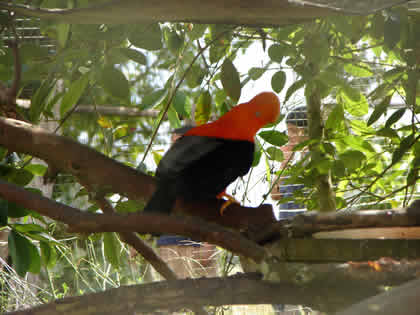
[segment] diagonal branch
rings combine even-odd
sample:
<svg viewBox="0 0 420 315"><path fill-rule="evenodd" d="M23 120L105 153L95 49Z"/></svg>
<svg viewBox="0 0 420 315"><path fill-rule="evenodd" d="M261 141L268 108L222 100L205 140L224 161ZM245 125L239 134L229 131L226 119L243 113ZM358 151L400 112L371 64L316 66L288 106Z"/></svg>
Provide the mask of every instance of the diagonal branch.
<svg viewBox="0 0 420 315"><path fill-rule="evenodd" d="M64 205L34 193L28 191L16 185L0 180L0 197L51 218L66 223L72 231L92 233L97 232L131 232L160 234L163 233L186 236L196 240L215 244L254 260L260 262L265 258L267 254L264 248L247 239L237 232L230 231L218 225L204 221L198 218L186 217L177 217L161 215L143 214L130 214L126 215L110 214L95 214L84 212L72 207Z"/></svg>

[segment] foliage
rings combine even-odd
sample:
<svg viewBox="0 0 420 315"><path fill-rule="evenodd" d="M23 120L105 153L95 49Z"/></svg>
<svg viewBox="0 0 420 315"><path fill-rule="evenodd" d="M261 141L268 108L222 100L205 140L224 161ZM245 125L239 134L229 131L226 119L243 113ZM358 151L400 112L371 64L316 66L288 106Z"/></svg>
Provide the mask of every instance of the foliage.
<svg viewBox="0 0 420 315"><path fill-rule="evenodd" d="M280 95L283 108L290 108L295 95L318 95L322 103L321 135L295 147L296 151L310 149L305 158L283 171L277 162L283 160L281 148L287 141L287 135L274 125L259 134L254 166L264 159L267 163L268 175L289 175L288 182L306 185L307 192L294 195L312 209L320 208L315 193L317 177L330 173L334 186L338 208L347 208L362 203L364 208L373 205L385 208L406 205L419 192L420 144L419 138L420 88L420 15L397 8L367 16L335 17L303 24L272 28L255 28L236 26L183 23L112 25L69 25L41 21L41 33L54 41L53 48L40 42L23 42L20 48L22 68L20 98L31 98L31 109L21 111L26 119L34 123L54 117L59 119L62 134L84 142L109 156L136 167L149 141L163 142L163 138L151 139L151 134L159 125L156 120L145 118L104 117L99 111L92 115L82 115L74 112L80 104L102 105L106 104L158 110L161 118L166 112L171 128L181 127L181 121L189 119L201 124L226 112L237 102L249 82L263 79L266 74L271 75L271 88ZM10 230L9 246L16 271L20 275L53 267L59 258L61 232L52 228L53 224L31 211L1 200L0 217L2 226ZM23 154L17 155L0 148L0 176L25 188L33 177L42 175L44 171ZM10 85L14 77L14 56L7 44L17 33L24 40L26 31L20 28L17 17L0 21L0 81ZM80 202L82 210L96 211L97 207L87 200L85 190L70 191L68 186L75 186L73 177L58 176L53 198L68 203ZM260 53L266 56L266 64L248 69L239 68L234 62L251 47L262 43ZM120 265L121 244L114 234L104 234L104 256L115 268ZM138 206L119 199L114 206L124 212L136 211ZM42 7L67 6L67 1L39 0ZM88 4L86 0L70 3L82 6ZM401 102L399 109L394 111L393 102ZM20 224L11 218L23 218ZM292 72L297 78L291 83ZM273 188L267 184L267 193Z"/></svg>

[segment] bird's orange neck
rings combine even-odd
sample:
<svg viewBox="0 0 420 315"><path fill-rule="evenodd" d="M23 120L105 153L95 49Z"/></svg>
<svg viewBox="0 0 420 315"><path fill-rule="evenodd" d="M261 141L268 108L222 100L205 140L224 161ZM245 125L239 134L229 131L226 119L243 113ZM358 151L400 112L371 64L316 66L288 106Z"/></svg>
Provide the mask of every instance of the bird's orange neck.
<svg viewBox="0 0 420 315"><path fill-rule="evenodd" d="M254 138L259 129L263 126L254 119L251 125L248 119L243 119L244 114L239 111L235 111L235 107L232 110L227 113L217 120L206 124L195 127L189 130L185 135L196 135L201 136L221 138L233 140L242 140L247 141L254 142Z"/></svg>

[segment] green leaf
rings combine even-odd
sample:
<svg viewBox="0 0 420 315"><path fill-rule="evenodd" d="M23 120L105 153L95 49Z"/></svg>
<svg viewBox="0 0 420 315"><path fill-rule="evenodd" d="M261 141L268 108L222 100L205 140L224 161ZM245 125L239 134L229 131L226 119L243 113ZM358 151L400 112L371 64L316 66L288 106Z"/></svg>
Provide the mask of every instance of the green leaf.
<svg viewBox="0 0 420 315"><path fill-rule="evenodd" d="M417 159L413 159L411 168L407 175L407 184L411 185L415 185L417 182L419 178L420 166L420 158L415 158Z"/></svg>
<svg viewBox="0 0 420 315"><path fill-rule="evenodd" d="M118 52L120 53L129 59L135 62L143 65L147 65L147 59L145 55L141 52L137 50L128 48L118 48Z"/></svg>
<svg viewBox="0 0 420 315"><path fill-rule="evenodd" d="M400 16L394 11L386 18L384 26L384 42L386 46L390 49L393 49L400 39L401 29L401 23Z"/></svg>
<svg viewBox="0 0 420 315"><path fill-rule="evenodd" d="M261 145L257 139L255 139L255 145L254 156L252 164L252 167L254 167L258 165L261 159L262 153Z"/></svg>
<svg viewBox="0 0 420 315"><path fill-rule="evenodd" d="M394 112L387 120L385 126L385 128L389 128L390 127L395 123L402 118L406 110L405 108L401 108Z"/></svg>
<svg viewBox="0 0 420 315"><path fill-rule="evenodd" d="M381 39L384 33L384 17L382 13L383 12L379 12L374 15L374 16L371 23L371 35L376 39Z"/></svg>
<svg viewBox="0 0 420 315"><path fill-rule="evenodd" d="M126 214L127 213L133 213L137 212L144 207L144 203L138 201L132 200L128 200L124 201L119 201L115 208L118 213Z"/></svg>
<svg viewBox="0 0 420 315"><path fill-rule="evenodd" d="M210 31L211 39L213 40L218 39L210 46L209 55L209 59L211 64L218 62L222 58L227 55L230 47L232 38L230 32L231 26L228 26L221 24L210 25Z"/></svg>
<svg viewBox="0 0 420 315"><path fill-rule="evenodd" d="M120 265L120 260L122 247L120 242L116 234L117 233L109 232L107 233L103 233L104 251L105 256L107 260L115 269L119 269Z"/></svg>
<svg viewBox="0 0 420 315"><path fill-rule="evenodd" d="M57 37L60 47L63 48L66 46L67 41L70 30L70 24L65 23L61 23L56 26L57 32Z"/></svg>
<svg viewBox="0 0 420 315"><path fill-rule="evenodd" d="M148 50L158 50L162 48L162 33L160 27L158 23L153 23L151 24L140 24L136 25L134 29L129 33L128 39L134 46Z"/></svg>
<svg viewBox="0 0 420 315"><path fill-rule="evenodd" d="M47 99L51 94L54 88L56 81L54 80L44 80L41 85L36 91L33 95L31 99L31 105L29 111L29 115L31 122L37 123L39 120L41 114L47 106Z"/></svg>
<svg viewBox="0 0 420 315"><path fill-rule="evenodd" d="M280 162L284 160L284 156L282 150L276 147L268 147L266 151L269 157L269 159L277 161L281 161Z"/></svg>
<svg viewBox="0 0 420 315"><path fill-rule="evenodd" d="M159 165L161 158L162 160L162 155L155 151L152 151L153 158L156 165Z"/></svg>
<svg viewBox="0 0 420 315"><path fill-rule="evenodd" d="M40 272L41 268L41 260L40 255L38 249L32 242L28 241L29 242L28 246L30 257L30 265L28 271L36 274Z"/></svg>
<svg viewBox="0 0 420 315"><path fill-rule="evenodd" d="M344 110L342 105L338 103L338 104L335 105L333 109L330 113L325 124L326 129L336 130L339 128L344 120Z"/></svg>
<svg viewBox="0 0 420 315"><path fill-rule="evenodd" d="M361 167L362 164L366 157L362 152L354 150L349 150L339 155L339 160L341 160L349 171L353 171Z"/></svg>
<svg viewBox="0 0 420 315"><path fill-rule="evenodd" d="M399 138L398 134L394 129L388 128L383 128L379 130L376 133L377 136L392 138Z"/></svg>
<svg viewBox="0 0 420 315"><path fill-rule="evenodd" d="M37 224L31 224L29 223L27 224L16 223L12 225L13 229L19 232L23 233L38 232L36 233L42 232L46 232L46 230L41 226Z"/></svg>
<svg viewBox="0 0 420 315"><path fill-rule="evenodd" d="M365 120L361 120L353 119L349 121L352 130L355 135L364 136L368 134L373 134L375 133L375 129L371 127L368 127L366 122Z"/></svg>
<svg viewBox="0 0 420 315"><path fill-rule="evenodd" d="M48 56L49 54L48 48L46 46L42 46L34 42L32 43L27 43L23 44L20 48L20 52L23 65L24 64L33 64L37 62L39 62Z"/></svg>
<svg viewBox="0 0 420 315"><path fill-rule="evenodd" d="M259 136L267 142L273 145L277 146L281 146L285 145L288 141L288 136L284 133L278 132L280 131L271 130L269 131L262 131L257 135Z"/></svg>
<svg viewBox="0 0 420 315"><path fill-rule="evenodd" d="M47 166L40 164L30 164L25 166L25 169L29 171L34 175L39 176L43 176L45 173L47 169Z"/></svg>
<svg viewBox="0 0 420 315"><path fill-rule="evenodd" d="M341 93L336 96L341 96L343 102L344 108L348 113L354 116L359 117L367 114L369 109L367 100L365 96L358 90L350 86L346 86L346 88L341 89Z"/></svg>
<svg viewBox="0 0 420 315"><path fill-rule="evenodd" d="M191 69L187 74L186 78L188 87L192 88L191 89L196 87L200 85L206 75L206 71L201 68L200 66L195 64L196 65L193 65Z"/></svg>
<svg viewBox="0 0 420 315"><path fill-rule="evenodd" d="M183 46L184 42L184 37L180 36L176 31L167 29L165 32L165 37L167 45L169 49L172 53L176 55L179 54L179 53Z"/></svg>
<svg viewBox="0 0 420 315"><path fill-rule="evenodd" d="M375 122L384 114L388 107L389 106L392 95L385 97L383 101L377 105L369 118L367 124L369 126L373 124Z"/></svg>
<svg viewBox="0 0 420 315"><path fill-rule="evenodd" d="M413 143L414 139L414 134L410 134L410 135L401 140L400 145L394 152L392 156L392 162L393 164L397 163L410 148Z"/></svg>
<svg viewBox="0 0 420 315"><path fill-rule="evenodd" d="M8 247L12 260L12 264L15 270L19 276L24 277L27 272L28 272L31 265L31 253L32 255L31 245L32 245L30 241L13 230L9 233L8 240Z"/></svg>
<svg viewBox="0 0 420 315"><path fill-rule="evenodd" d="M281 45L277 44L274 44L270 46L268 50L268 54L271 60L280 64L284 56L284 49Z"/></svg>
<svg viewBox="0 0 420 315"><path fill-rule="evenodd" d="M143 98L141 107L143 110L155 107L155 106L160 104L164 99L166 96L168 91L165 89L160 89L148 94Z"/></svg>
<svg viewBox="0 0 420 315"><path fill-rule="evenodd" d="M175 110L180 116L187 117L189 116L189 114L186 107L187 105L187 98L186 94L180 91L177 91L174 97L171 105L172 105Z"/></svg>
<svg viewBox="0 0 420 315"><path fill-rule="evenodd" d="M111 95L124 101L128 101L130 97L129 84L124 74L119 70L113 67L113 65L107 65L101 72L100 80L99 84L105 89L105 91Z"/></svg>
<svg viewBox="0 0 420 315"><path fill-rule="evenodd" d="M207 123L210 118L211 112L211 105L212 101L211 94L207 91L200 95L196 105L195 115L194 119L196 123L196 125L201 125Z"/></svg>
<svg viewBox="0 0 420 315"><path fill-rule="evenodd" d="M305 81L302 79L299 80L294 82L288 89L286 93L285 99L284 102L285 104L293 94L300 89L305 85Z"/></svg>
<svg viewBox="0 0 420 315"><path fill-rule="evenodd" d="M89 82L89 73L85 73L87 74L82 75L79 79L73 82L70 87L66 94L64 94L61 104L60 109L60 117L64 117L64 116L67 112L69 110L76 104L84 92Z"/></svg>
<svg viewBox="0 0 420 315"><path fill-rule="evenodd" d="M386 81L391 82L398 78L402 75L406 73L406 68L402 67L397 67L385 72L383 75L383 79Z"/></svg>
<svg viewBox="0 0 420 315"><path fill-rule="evenodd" d="M27 210L23 207L15 203L11 202L5 200L0 198L0 207L2 210L2 214L6 213L7 216L13 218L18 218L23 217L29 214L29 211Z"/></svg>
<svg viewBox="0 0 420 315"><path fill-rule="evenodd" d="M232 62L229 58L226 58L222 64L221 75L221 79L222 85L227 95L235 102L239 100L241 93L241 86L240 81L239 74Z"/></svg>
<svg viewBox="0 0 420 315"><path fill-rule="evenodd" d="M57 259L57 254L54 246L50 245L49 243L44 241L40 241L41 257L42 262L47 268L51 268L55 266Z"/></svg>
<svg viewBox="0 0 420 315"><path fill-rule="evenodd" d="M335 147L332 143L328 142L323 142L322 144L321 142L321 147L325 153L326 153L331 156L334 156L336 152L336 148Z"/></svg>
<svg viewBox="0 0 420 315"><path fill-rule="evenodd" d="M319 173L325 175L329 173L333 166L333 161L323 158L325 159L320 159L315 165L315 166Z"/></svg>
<svg viewBox="0 0 420 315"><path fill-rule="evenodd" d="M345 176L345 166L343 162L344 161L338 160L334 160L333 164L332 169L334 175L340 178Z"/></svg>
<svg viewBox="0 0 420 315"><path fill-rule="evenodd" d="M204 34L207 28L207 25L205 24L190 24L192 25L192 29L188 32L188 36L189 36L191 40L195 40L202 37Z"/></svg>
<svg viewBox="0 0 420 315"><path fill-rule="evenodd" d="M254 67L252 67L248 72L249 77L253 80L257 80L264 74L265 70L264 68Z"/></svg>
<svg viewBox="0 0 420 315"><path fill-rule="evenodd" d="M174 106L170 106L167 112L168 119L172 128L176 129L181 127L181 123L177 113L173 107Z"/></svg>
<svg viewBox="0 0 420 315"><path fill-rule="evenodd" d="M356 77L369 77L373 75L373 72L369 69L367 65L364 65L364 67L361 67L361 66L348 63L344 65L344 70L348 73Z"/></svg>
<svg viewBox="0 0 420 315"><path fill-rule="evenodd" d="M272 89L277 93L279 93L283 88L285 84L286 80L286 75L284 71L278 71L272 76L271 83Z"/></svg>
<svg viewBox="0 0 420 315"><path fill-rule="evenodd" d="M23 169L13 169L11 173L9 173L7 177L8 181L20 186L25 186L31 182L34 176L32 173L27 170Z"/></svg>

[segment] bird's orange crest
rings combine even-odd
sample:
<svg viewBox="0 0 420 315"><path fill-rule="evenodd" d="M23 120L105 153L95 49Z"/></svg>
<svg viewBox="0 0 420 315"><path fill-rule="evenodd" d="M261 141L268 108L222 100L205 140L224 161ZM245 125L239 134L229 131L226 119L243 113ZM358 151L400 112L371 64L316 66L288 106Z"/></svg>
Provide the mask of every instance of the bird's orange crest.
<svg viewBox="0 0 420 315"><path fill-rule="evenodd" d="M254 138L259 129L268 124L276 121L280 113L280 103L278 98L273 92L262 92L254 97L248 102L239 104L217 120L191 129L184 135L193 135L211 137L215 137L236 140L241 140L254 141Z"/></svg>

